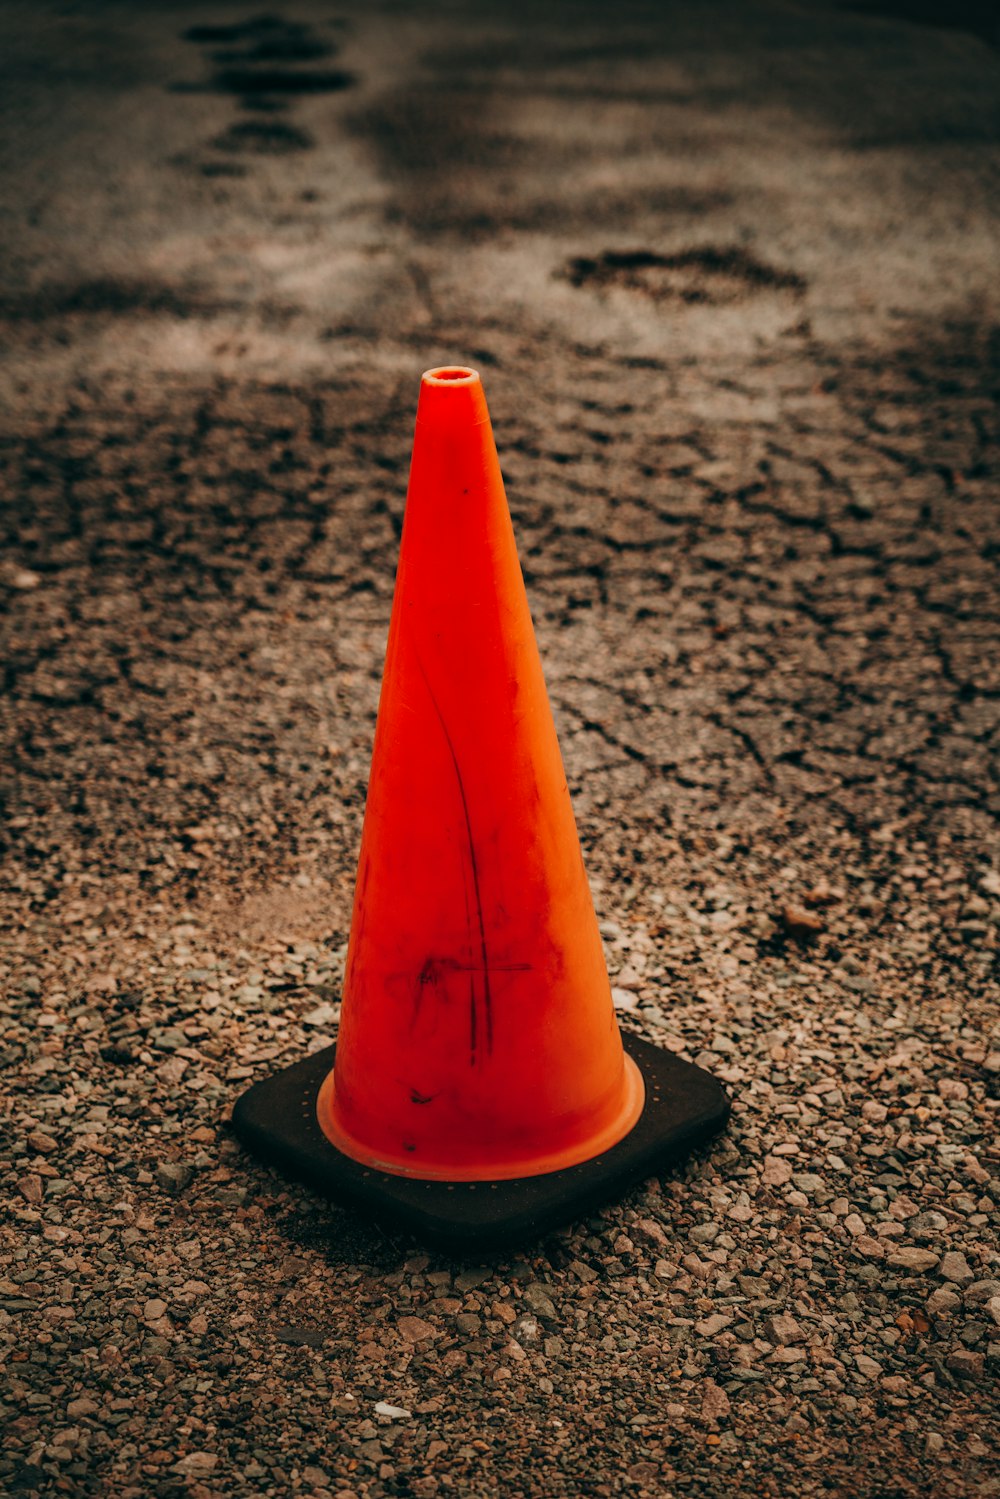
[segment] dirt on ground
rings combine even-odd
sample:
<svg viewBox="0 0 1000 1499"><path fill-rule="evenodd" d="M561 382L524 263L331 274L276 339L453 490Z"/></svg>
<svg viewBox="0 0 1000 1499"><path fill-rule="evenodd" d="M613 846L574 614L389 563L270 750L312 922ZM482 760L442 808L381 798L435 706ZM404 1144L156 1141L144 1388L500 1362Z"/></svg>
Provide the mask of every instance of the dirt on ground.
<svg viewBox="0 0 1000 1499"><path fill-rule="evenodd" d="M997 455L999 51L987 8L888 5L398 4L79 6L44 1L0 16L0 394L2 666L4 1188L10 1203L0 1289L4 1493L189 1498L547 1495L897 1499L995 1495L1000 1297L996 1226L1000 861ZM729 1130L684 1167L536 1246L479 1265L448 1260L295 1187L242 1152L227 1122L242 1089L334 1039L419 372L455 360L482 372L622 1026L713 1070L734 1096Z"/></svg>

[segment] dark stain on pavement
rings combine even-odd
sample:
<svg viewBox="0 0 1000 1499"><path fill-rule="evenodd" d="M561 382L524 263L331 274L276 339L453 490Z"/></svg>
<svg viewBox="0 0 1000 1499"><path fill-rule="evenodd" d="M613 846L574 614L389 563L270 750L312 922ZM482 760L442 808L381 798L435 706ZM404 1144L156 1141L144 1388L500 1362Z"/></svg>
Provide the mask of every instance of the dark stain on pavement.
<svg viewBox="0 0 1000 1499"><path fill-rule="evenodd" d="M653 233L665 224L692 216L707 215L727 206L734 197L728 190L702 191L679 185L646 190L637 211L634 193L594 191L584 187L557 200L541 190L535 197L523 192L516 197L504 197L482 184L470 184L471 192L459 194L430 193L401 206L398 199L385 213L390 222L409 221L424 231L448 232L472 239L487 239L501 232L557 232L577 234L590 230L597 218L635 222L639 212L645 221L644 227Z"/></svg>
<svg viewBox="0 0 1000 1499"><path fill-rule="evenodd" d="M234 304L218 299L207 299L155 281L103 278L96 278L75 283L48 283L23 296L0 298L0 321L33 324L48 320L75 316L121 316L133 314L164 315L180 318L218 314Z"/></svg>
<svg viewBox="0 0 1000 1499"><path fill-rule="evenodd" d="M336 50L333 44L321 41L313 35L310 26L276 17L264 16L229 25L196 25L182 32L182 39L203 47L220 46L237 49L214 55L220 61L229 61L236 57L265 61L312 61L332 55Z"/></svg>
<svg viewBox="0 0 1000 1499"><path fill-rule="evenodd" d="M479 92L443 88L403 90L356 116L353 122L359 134L370 137L393 175L435 179L464 169L488 170L518 162L528 150L528 143L489 125L489 98Z"/></svg>
<svg viewBox="0 0 1000 1499"><path fill-rule="evenodd" d="M193 26L183 33L183 39L205 48L206 61L216 65L209 79L200 83L174 83L173 92L223 93L235 97L245 109L273 112L286 109L296 97L320 95L343 91L356 82L354 74L340 69L297 66L331 58L339 50L336 44L317 36L308 25L266 15L230 25ZM208 144L216 150L258 155L280 155L308 149L316 143L307 131L288 124L248 122L234 124ZM200 168L207 175L222 175L210 165Z"/></svg>
<svg viewBox="0 0 1000 1499"><path fill-rule="evenodd" d="M349 88L355 80L352 74L338 70L295 70L290 68L233 66L220 70L215 74L212 87L219 91L233 94L245 100L250 96L265 94L289 95L330 93Z"/></svg>
<svg viewBox="0 0 1000 1499"><path fill-rule="evenodd" d="M375 149L386 175L396 186L389 218L424 234L495 232L507 213L519 214L525 206L507 199L505 182L537 147L528 139L505 129L488 87L472 90L451 87L443 81L439 86L410 88L385 96L347 121L350 127ZM546 147L547 160L555 147Z"/></svg>
<svg viewBox="0 0 1000 1499"><path fill-rule="evenodd" d="M798 273L767 264L742 247L710 245L664 254L648 250L606 251L597 257L577 257L570 261L562 274L574 287L620 287L641 293L654 301L679 301L689 304L718 305L740 301L749 293L764 291L784 291L801 295L808 284Z"/></svg>
<svg viewBox="0 0 1000 1499"><path fill-rule="evenodd" d="M216 138L213 143L219 150L258 155L283 155L311 148L315 143L314 138L307 132L298 127L275 121L262 122L247 121L234 124Z"/></svg>
<svg viewBox="0 0 1000 1499"><path fill-rule="evenodd" d="M208 161L200 164L198 168L201 174L207 178L241 178L247 176L247 168L242 165L227 161Z"/></svg>
<svg viewBox="0 0 1000 1499"><path fill-rule="evenodd" d="M868 15L904 20L914 24L968 32L994 46L1000 46L1000 14L995 0L938 0L847 0L842 8Z"/></svg>
<svg viewBox="0 0 1000 1499"><path fill-rule="evenodd" d="M252 46L242 49L220 51L213 54L214 60L221 64L235 61L292 63L318 61L333 56L338 49L332 44L324 42L310 35L307 27L286 25L281 31L266 35Z"/></svg>
<svg viewBox="0 0 1000 1499"><path fill-rule="evenodd" d="M246 22L229 25L195 25L182 32L182 39L200 45L237 42L261 29L268 29L283 24L275 18L263 17Z"/></svg>

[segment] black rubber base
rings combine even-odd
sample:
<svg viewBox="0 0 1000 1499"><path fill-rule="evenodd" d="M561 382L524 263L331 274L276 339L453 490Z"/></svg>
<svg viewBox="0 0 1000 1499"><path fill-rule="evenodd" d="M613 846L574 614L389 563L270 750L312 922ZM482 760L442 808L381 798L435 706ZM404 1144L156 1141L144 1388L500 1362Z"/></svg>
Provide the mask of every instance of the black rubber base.
<svg viewBox="0 0 1000 1499"><path fill-rule="evenodd" d="M316 1115L316 1098L321 1084L334 1063L335 1047L326 1048L252 1087L238 1099L233 1112L234 1131L247 1148L285 1173L310 1185L328 1197L359 1208L382 1222L408 1230L426 1242L459 1254L520 1244L568 1221L584 1216L634 1183L656 1174L724 1127L731 1107L724 1088L705 1071L626 1033L623 1045L642 1071L647 1097L639 1121L622 1141L593 1160L549 1174L506 1181L450 1184L399 1177L365 1167L340 1153L321 1132Z"/></svg>

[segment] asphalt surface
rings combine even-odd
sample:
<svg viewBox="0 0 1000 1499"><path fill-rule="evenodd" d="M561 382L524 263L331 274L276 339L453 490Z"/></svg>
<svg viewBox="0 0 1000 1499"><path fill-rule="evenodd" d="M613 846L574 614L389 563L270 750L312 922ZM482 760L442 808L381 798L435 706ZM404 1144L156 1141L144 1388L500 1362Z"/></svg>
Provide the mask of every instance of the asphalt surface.
<svg viewBox="0 0 1000 1499"><path fill-rule="evenodd" d="M0 706L6 1227L0 1294L5 1492L123 1496L759 1495L899 1499L996 1494L998 997L1000 654L997 649L998 53L986 8L899 7L796 5L300 5L270 14L218 6L8 5L0 15L0 467L5 690ZM482 371L622 1025L713 1070L734 1094L730 1129L680 1171L537 1246L479 1266L449 1261L288 1184L240 1151L227 1122L241 1089L333 1039L420 370L456 360Z"/></svg>

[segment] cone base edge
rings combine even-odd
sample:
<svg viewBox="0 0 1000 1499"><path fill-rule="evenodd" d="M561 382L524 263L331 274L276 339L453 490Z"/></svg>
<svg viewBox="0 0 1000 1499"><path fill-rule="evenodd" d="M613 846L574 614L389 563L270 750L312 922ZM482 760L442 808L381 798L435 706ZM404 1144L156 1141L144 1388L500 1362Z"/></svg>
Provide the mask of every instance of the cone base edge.
<svg viewBox="0 0 1000 1499"><path fill-rule="evenodd" d="M447 1182L392 1175L362 1165L338 1151L321 1130L316 1113L317 1093L333 1065L335 1047L325 1048L254 1085L236 1100L233 1110L233 1129L243 1146L285 1175L308 1185L325 1196L449 1252L474 1253L526 1243L563 1224L586 1215L637 1182L661 1173L724 1128L732 1106L725 1088L706 1071L626 1032L621 1039L642 1074L646 1092L645 1106L635 1126L618 1143L589 1161L542 1175L487 1182Z"/></svg>
<svg viewBox="0 0 1000 1499"><path fill-rule="evenodd" d="M373 1155L344 1128L336 1114L335 1074L332 1068L320 1089L317 1101L317 1111L320 1127L335 1149L362 1165L389 1174L419 1181L490 1184L494 1182L546 1175L581 1164L613 1148L630 1132L640 1117L645 1104L645 1085L641 1070L626 1050L619 1106L615 1114L597 1134L573 1147L524 1155L516 1162L504 1164L490 1163L412 1167L403 1159L381 1160Z"/></svg>

